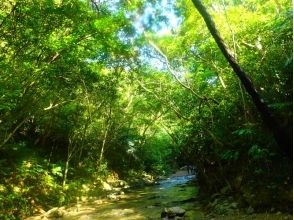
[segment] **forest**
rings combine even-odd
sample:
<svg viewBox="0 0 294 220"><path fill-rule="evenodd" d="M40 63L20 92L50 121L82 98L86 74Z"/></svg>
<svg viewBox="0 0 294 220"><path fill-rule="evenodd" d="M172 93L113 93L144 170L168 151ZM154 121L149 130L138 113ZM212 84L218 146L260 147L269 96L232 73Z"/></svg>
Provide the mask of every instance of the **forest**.
<svg viewBox="0 0 294 220"><path fill-rule="evenodd" d="M22 219L45 212L55 207L71 207L83 198L108 196L104 189L110 186L109 179L128 185L145 185L168 177L182 167L195 167L196 173L197 199L207 220L212 212L217 216L232 216L242 212L251 215L258 213L270 213L277 218L285 213L292 216L293 196L293 105L293 19L292 2L288 0L66 0L3 0L0 4L0 219Z"/></svg>

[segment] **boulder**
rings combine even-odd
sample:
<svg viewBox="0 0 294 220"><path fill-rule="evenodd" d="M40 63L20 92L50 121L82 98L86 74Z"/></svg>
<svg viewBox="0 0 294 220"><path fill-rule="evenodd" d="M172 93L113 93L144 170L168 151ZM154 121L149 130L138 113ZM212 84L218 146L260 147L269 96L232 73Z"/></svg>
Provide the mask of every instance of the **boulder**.
<svg viewBox="0 0 294 220"><path fill-rule="evenodd" d="M107 198L111 200L117 200L117 196L114 194L110 194L106 196L108 197Z"/></svg>
<svg viewBox="0 0 294 220"><path fill-rule="evenodd" d="M172 207L170 208L164 208L164 209L161 214L161 218L174 218L178 216L178 217L182 217L184 216L186 211L183 209L179 207Z"/></svg>
<svg viewBox="0 0 294 220"><path fill-rule="evenodd" d="M56 208L53 208L45 213L44 216L48 218L62 218L66 213L65 208L63 207L57 208L59 207L54 207Z"/></svg>
<svg viewBox="0 0 294 220"><path fill-rule="evenodd" d="M112 187L107 183L103 181L101 182L103 189L103 190L107 191L111 191L112 189Z"/></svg>

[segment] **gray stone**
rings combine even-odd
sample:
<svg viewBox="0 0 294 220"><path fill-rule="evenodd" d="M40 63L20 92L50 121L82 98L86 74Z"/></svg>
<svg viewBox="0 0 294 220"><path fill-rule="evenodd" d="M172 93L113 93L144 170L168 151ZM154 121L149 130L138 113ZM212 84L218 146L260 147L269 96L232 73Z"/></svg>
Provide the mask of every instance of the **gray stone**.
<svg viewBox="0 0 294 220"><path fill-rule="evenodd" d="M251 214L254 213L254 209L250 206L249 206L246 211L247 214Z"/></svg>
<svg viewBox="0 0 294 220"><path fill-rule="evenodd" d="M170 208L164 208L164 209L161 214L161 218L174 218L178 216L179 217L180 217L184 216L186 211L183 209L179 207L172 207Z"/></svg>
<svg viewBox="0 0 294 220"><path fill-rule="evenodd" d="M111 200L117 200L117 196L114 194L110 194L106 196L108 197L107 198Z"/></svg>
<svg viewBox="0 0 294 220"><path fill-rule="evenodd" d="M48 218L59 218L63 217L66 213L65 208L63 207L57 208L59 207L54 207L56 208L53 208L45 213L44 216Z"/></svg>
<svg viewBox="0 0 294 220"><path fill-rule="evenodd" d="M103 190L107 191L111 191L112 189L112 187L107 183L103 181L102 180L102 184Z"/></svg>

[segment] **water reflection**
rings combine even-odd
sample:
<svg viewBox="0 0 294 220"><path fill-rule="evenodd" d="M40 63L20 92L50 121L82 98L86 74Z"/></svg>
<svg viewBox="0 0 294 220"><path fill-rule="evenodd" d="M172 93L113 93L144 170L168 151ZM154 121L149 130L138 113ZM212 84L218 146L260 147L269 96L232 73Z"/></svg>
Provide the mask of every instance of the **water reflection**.
<svg viewBox="0 0 294 220"><path fill-rule="evenodd" d="M163 208L167 207L180 206L186 210L186 219L193 219L203 216L195 199L197 195L198 189L195 185L190 183L195 177L193 174L188 176L176 176L159 182L158 185L135 189L129 189L121 199L122 200L111 201L101 204L95 204L95 201L86 205L82 206L78 213L70 213L71 215L66 217L67 220L97 219L110 220L148 219L160 219L160 215Z"/></svg>

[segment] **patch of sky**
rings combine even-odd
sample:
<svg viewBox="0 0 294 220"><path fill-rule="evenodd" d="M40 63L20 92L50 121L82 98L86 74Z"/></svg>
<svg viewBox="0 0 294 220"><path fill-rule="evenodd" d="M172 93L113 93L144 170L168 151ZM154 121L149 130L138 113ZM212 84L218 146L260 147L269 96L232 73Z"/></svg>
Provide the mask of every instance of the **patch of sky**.
<svg viewBox="0 0 294 220"><path fill-rule="evenodd" d="M149 31L158 36L168 35L174 33L175 31L180 25L183 19L176 15L175 6L175 0L162 0L155 3L156 4L146 1L144 6L143 13L138 13L137 10L126 12L125 17L133 21L134 33L128 33L124 30L119 31L117 34L118 39L123 43L127 45L130 44L132 45L135 40L141 37L145 32ZM141 62L161 71L167 72L168 70L167 64L165 59L152 47L147 45L142 47L138 48L137 52L139 52L139 58ZM121 9L120 4L120 0L93 0L92 3L101 4L107 7L107 9L113 12L117 12ZM178 78L182 78L186 71L183 67L178 67L174 72ZM103 60L103 56L99 55L96 59L86 59L86 62L90 63L93 62L99 62L102 57ZM130 67L126 65L126 71L128 71Z"/></svg>
<svg viewBox="0 0 294 220"><path fill-rule="evenodd" d="M178 66L180 67L175 71L174 70L174 75L179 79L184 79L186 74L187 74L187 70L182 66Z"/></svg>
<svg viewBox="0 0 294 220"><path fill-rule="evenodd" d="M107 8L109 10L113 12L115 12L119 11L120 6L119 2L121 1L119 0L91 0L91 4L95 6L99 6L97 7L103 6Z"/></svg>
<svg viewBox="0 0 294 220"><path fill-rule="evenodd" d="M217 78L216 76L212 76L210 77L206 80L208 84L213 85L211 86L216 86Z"/></svg>
<svg viewBox="0 0 294 220"><path fill-rule="evenodd" d="M166 71L167 69L165 61L153 48L146 46L144 46L140 49L139 54L140 54L139 58L142 63L152 66L155 70L156 69L163 71Z"/></svg>
<svg viewBox="0 0 294 220"><path fill-rule="evenodd" d="M133 25L135 29L137 36L142 36L146 31L150 32L154 35L159 36L168 35L174 33L176 29L181 25L182 19L176 15L175 8L175 0L161 0L155 4L149 3L145 3L144 12L140 15L136 15ZM163 71L167 71L168 69L166 61L156 50L150 46L146 46L146 47L140 50L140 60L144 63L158 70ZM183 71L179 70L180 71L175 71L180 75L182 75Z"/></svg>
<svg viewBox="0 0 294 220"><path fill-rule="evenodd" d="M132 36L128 33L125 32L127 31L121 30L119 32L118 30L117 36L120 40L122 42L126 44L132 44L134 40Z"/></svg>
<svg viewBox="0 0 294 220"><path fill-rule="evenodd" d="M134 24L135 29L138 34L143 34L145 30L150 30L158 35L161 35L168 34L175 29L181 24L182 20L181 18L176 15L174 8L174 4L175 2L171 0L162 0L155 4L149 3L147 2L145 5L144 11L142 15L137 15Z"/></svg>

